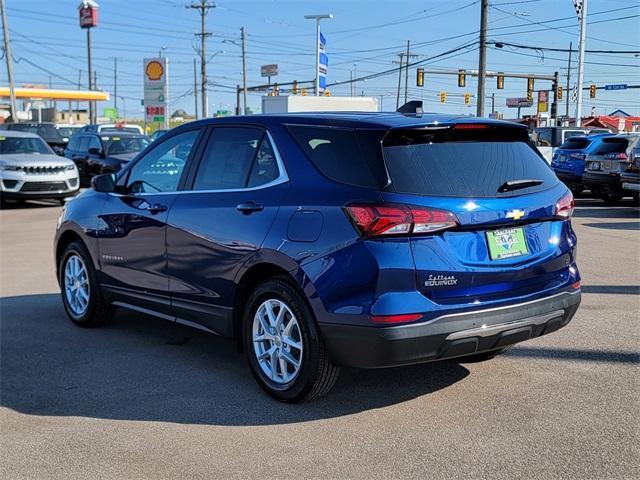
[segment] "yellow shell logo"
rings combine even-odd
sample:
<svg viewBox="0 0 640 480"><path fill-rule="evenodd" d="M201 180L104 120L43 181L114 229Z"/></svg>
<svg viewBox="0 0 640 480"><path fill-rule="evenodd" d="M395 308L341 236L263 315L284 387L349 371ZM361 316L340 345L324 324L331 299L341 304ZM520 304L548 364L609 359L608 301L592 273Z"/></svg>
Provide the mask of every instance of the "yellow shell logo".
<svg viewBox="0 0 640 480"><path fill-rule="evenodd" d="M161 63L157 61L150 61L147 65L145 72L149 80L155 81L161 79L164 72L164 69Z"/></svg>

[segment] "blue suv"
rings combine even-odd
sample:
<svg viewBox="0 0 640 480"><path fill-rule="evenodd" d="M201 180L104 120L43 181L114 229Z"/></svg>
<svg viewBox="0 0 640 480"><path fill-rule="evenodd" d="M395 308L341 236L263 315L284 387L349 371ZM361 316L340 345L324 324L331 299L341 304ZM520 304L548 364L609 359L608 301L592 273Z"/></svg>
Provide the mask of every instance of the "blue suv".
<svg viewBox="0 0 640 480"><path fill-rule="evenodd" d="M434 115L410 116L397 113L316 113L208 119L180 126L162 136L116 174L94 177L91 188L67 204L59 220L55 240L55 258L64 307L72 322L85 327L103 324L112 317L114 308L124 308L230 337L247 356L252 373L263 390L281 401L294 402L322 395L335 383L340 366L372 368L402 365L459 357L489 359L515 343L558 330L569 322L580 304L580 278L576 263L576 237L570 222L574 204L572 195L529 141L526 128L511 123L467 117Z"/></svg>
<svg viewBox="0 0 640 480"><path fill-rule="evenodd" d="M602 139L614 135L609 133L603 134L596 134L585 136L577 136L568 138L554 153L551 164L551 166L560 180L562 180L571 190L574 195L581 193L585 187L582 179L586 164L586 160L589 155L595 153L602 144Z"/></svg>

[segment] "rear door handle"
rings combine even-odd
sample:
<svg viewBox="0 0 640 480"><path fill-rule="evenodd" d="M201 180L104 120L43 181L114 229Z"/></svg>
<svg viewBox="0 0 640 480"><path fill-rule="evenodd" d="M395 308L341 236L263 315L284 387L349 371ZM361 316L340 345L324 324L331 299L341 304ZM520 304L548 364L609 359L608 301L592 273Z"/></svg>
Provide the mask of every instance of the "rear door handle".
<svg viewBox="0 0 640 480"><path fill-rule="evenodd" d="M247 202L238 204L236 208L241 212L248 215L249 214L255 212L264 210L264 206L251 201L252 202Z"/></svg>
<svg viewBox="0 0 640 480"><path fill-rule="evenodd" d="M155 204L153 205L148 207L147 209L151 214L155 214L166 211L169 208L165 205L159 204Z"/></svg>

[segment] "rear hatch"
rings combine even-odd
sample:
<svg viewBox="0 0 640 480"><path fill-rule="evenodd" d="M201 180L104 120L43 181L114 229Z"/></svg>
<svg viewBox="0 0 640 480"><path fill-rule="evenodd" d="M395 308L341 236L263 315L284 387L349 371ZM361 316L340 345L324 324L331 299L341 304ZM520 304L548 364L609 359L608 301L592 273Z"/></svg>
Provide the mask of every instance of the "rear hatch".
<svg viewBox="0 0 640 480"><path fill-rule="evenodd" d="M585 152L591 144L593 139L586 137L572 137L568 139L555 151L551 165L555 171L560 172L572 173L579 176L584 169L586 156Z"/></svg>
<svg viewBox="0 0 640 480"><path fill-rule="evenodd" d="M607 175L612 173L614 174L619 173L625 170L629 163L627 155L627 150L629 146L629 139L625 137L612 136L602 139L602 142L587 156L586 170L592 173Z"/></svg>
<svg viewBox="0 0 640 480"><path fill-rule="evenodd" d="M477 303L524 296L558 287L570 281L569 267L573 262L572 253L575 237L567 220L574 204L571 195L529 141L525 129L500 123L459 123L432 127L394 129L387 134L383 142L384 158L390 180L382 195L385 203L415 205L447 220L440 212L449 212L455 216L455 222L438 232L409 236L415 264L417 288L426 296L439 304ZM417 213L428 218L428 213Z"/></svg>

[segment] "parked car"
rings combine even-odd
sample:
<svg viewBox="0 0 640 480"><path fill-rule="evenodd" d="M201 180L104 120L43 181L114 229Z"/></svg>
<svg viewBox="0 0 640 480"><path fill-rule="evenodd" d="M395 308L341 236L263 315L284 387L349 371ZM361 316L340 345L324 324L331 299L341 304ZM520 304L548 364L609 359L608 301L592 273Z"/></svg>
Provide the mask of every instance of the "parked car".
<svg viewBox="0 0 640 480"><path fill-rule="evenodd" d="M57 155L64 155L64 151L69 139L61 135L56 128L54 123L46 123L24 122L22 123L8 123L3 125L3 130L27 132L39 135L53 150Z"/></svg>
<svg viewBox="0 0 640 480"><path fill-rule="evenodd" d="M563 181L571 190L574 195L581 193L585 188L582 182L582 177L589 154L598 152L598 148L602 146L602 139L612 134L590 134L587 136L578 136L570 137L559 147L555 151L551 165L559 179Z"/></svg>
<svg viewBox="0 0 640 480"><path fill-rule="evenodd" d="M55 124L55 128L57 129L61 136L69 139L76 133L81 130L84 126L84 124Z"/></svg>
<svg viewBox="0 0 640 480"><path fill-rule="evenodd" d="M170 130L160 129L155 131L150 135L151 142L156 140L169 131Z"/></svg>
<svg viewBox="0 0 640 480"><path fill-rule="evenodd" d="M572 195L530 143L525 127L502 121L448 115L405 116L399 113L316 113L207 119L179 126L164 135L118 173L94 177L91 188L66 206L55 234L55 255L63 304L70 319L80 326L95 326L108 321L119 307L150 314L233 338L246 353L253 376L265 391L281 401L295 402L323 394L335 383L341 365L370 368L395 366L466 356L477 359L491 358L513 344L557 330L569 323L580 303L580 277L576 264L576 237L570 222L574 204Z"/></svg>
<svg viewBox="0 0 640 480"><path fill-rule="evenodd" d="M73 162L55 154L42 138L36 134L14 130L0 131L0 198L3 204L7 199L19 200L32 199L58 199L63 204L65 199L74 195L78 192L79 186L78 172Z"/></svg>
<svg viewBox="0 0 640 480"><path fill-rule="evenodd" d="M621 173L621 177L622 187L625 192L632 195L636 203L640 202L640 146L636 146L631 153L629 165L626 170Z"/></svg>
<svg viewBox="0 0 640 480"><path fill-rule="evenodd" d="M92 177L99 174L115 172L134 157L151 143L149 137L133 133L122 132L116 133L98 133L82 132L73 136L65 152L65 156L73 161L77 166L80 173L80 178L82 186L88 186Z"/></svg>
<svg viewBox="0 0 640 480"><path fill-rule="evenodd" d="M538 127L533 130L531 134L531 139L545 159L549 164L551 163L556 149L561 145L569 138L575 136L583 136L589 134L589 129L585 128L567 127Z"/></svg>
<svg viewBox="0 0 640 480"><path fill-rule="evenodd" d="M136 133L142 135L144 134L143 128L139 125L135 124L128 124L121 122L110 124L94 124L86 125L79 131L85 133Z"/></svg>
<svg viewBox="0 0 640 480"><path fill-rule="evenodd" d="M609 202L618 202L626 196L631 194L622 188L621 173L628 169L631 152L639 145L640 134L622 134L604 138L599 149L588 157L583 177L583 182L595 196Z"/></svg>

